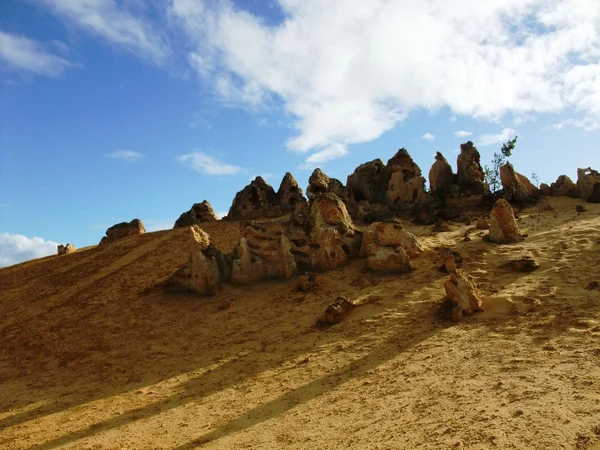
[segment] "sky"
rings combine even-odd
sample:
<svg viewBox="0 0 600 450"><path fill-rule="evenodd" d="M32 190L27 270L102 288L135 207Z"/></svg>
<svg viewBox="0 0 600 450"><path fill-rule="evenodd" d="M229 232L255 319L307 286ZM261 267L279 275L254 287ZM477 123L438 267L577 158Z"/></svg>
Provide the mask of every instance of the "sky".
<svg viewBox="0 0 600 450"><path fill-rule="evenodd" d="M207 198L220 216L226 214L237 191L259 174L277 189L285 172L291 172L304 189L315 166L344 182L358 164L378 158L386 161L405 146L426 176L438 150L455 166L460 143L472 140L481 152L483 164L490 164L494 152L510 137L519 136L511 161L518 172L550 184L562 173L576 180L577 167L600 168L600 3L596 0L288 0L3 0L0 4L0 267L56 252L56 244L70 242L79 247L97 244L110 225L140 217L148 231L171 228L181 213Z"/></svg>

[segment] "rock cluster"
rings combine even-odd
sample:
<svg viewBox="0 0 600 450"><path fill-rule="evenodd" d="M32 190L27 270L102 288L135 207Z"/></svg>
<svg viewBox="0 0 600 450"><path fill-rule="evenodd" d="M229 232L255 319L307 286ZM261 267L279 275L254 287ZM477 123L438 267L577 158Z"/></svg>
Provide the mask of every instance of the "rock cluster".
<svg viewBox="0 0 600 450"><path fill-rule="evenodd" d="M260 176L256 177L252 182L241 191L236 194L226 219L229 220L254 220L264 218L270 218L282 216L290 212L298 212L306 209L307 203L298 184L294 178L290 173L287 173L282 180L278 193Z"/></svg>
<svg viewBox="0 0 600 450"><path fill-rule="evenodd" d="M460 145L460 153L457 159L457 181L461 192L470 195L482 195L488 190L487 186L484 182L485 175L482 167L480 163L480 155L478 151L471 141Z"/></svg>
<svg viewBox="0 0 600 450"><path fill-rule="evenodd" d="M218 220L211 204L205 200L201 203L194 204L190 210L181 214L181 215L174 224L174 228L190 226L200 224L204 222L214 221Z"/></svg>
<svg viewBox="0 0 600 450"><path fill-rule="evenodd" d="M58 255L62 255L72 253L76 251L76 250L75 246L69 243L66 246L61 244L57 246L57 253Z"/></svg>
<svg viewBox="0 0 600 450"><path fill-rule="evenodd" d="M504 197L510 201L522 202L537 194L539 191L525 176L520 174L515 171L511 163L507 162L504 166L500 167L500 177L504 192Z"/></svg>
<svg viewBox="0 0 600 450"><path fill-rule="evenodd" d="M141 220L136 218L129 222L124 222L114 225L106 230L106 235L101 239L100 244L104 244L108 243L130 236L135 235L142 234L146 232L145 228Z"/></svg>
<svg viewBox="0 0 600 450"><path fill-rule="evenodd" d="M499 199L496 203L490 215L490 222L488 238L490 241L503 244L516 242L521 240L522 238L517 225L513 209L509 203L504 199Z"/></svg>
<svg viewBox="0 0 600 450"><path fill-rule="evenodd" d="M584 169L578 169L577 173L578 177L577 182L577 187L579 191L580 198L596 203L600 203L600 173L593 169L588 168Z"/></svg>

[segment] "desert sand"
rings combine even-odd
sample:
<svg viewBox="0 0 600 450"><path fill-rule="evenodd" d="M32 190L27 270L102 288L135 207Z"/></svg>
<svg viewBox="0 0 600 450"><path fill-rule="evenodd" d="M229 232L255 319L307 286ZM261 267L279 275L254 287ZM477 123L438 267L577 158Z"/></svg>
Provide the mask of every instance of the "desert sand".
<svg viewBox="0 0 600 450"><path fill-rule="evenodd" d="M156 232L0 269L0 449L152 449L156 448L295 449L598 449L600 438L600 290L589 283L600 280L600 204L585 204L588 212L575 212L579 200L554 196L520 212L519 228L529 236L518 244L500 245L484 242L474 224L450 223L450 231L434 233L431 227L406 224L427 250L413 261L414 270L404 275L383 275L364 271L365 260L356 260L346 267L319 275L319 287L308 293L297 292L298 277L242 287L227 286L215 297L169 292L159 286L187 261L186 229ZM487 297L482 311L457 324L438 316L446 274L438 270L445 247L459 251L469 272ZM344 321L322 331L313 327L315 321L340 294L360 304ZM202 227L222 250L231 250L240 238L237 222L211 222ZM503 266L512 256L532 255L541 267L533 273L516 272ZM462 241L469 229L471 241Z"/></svg>

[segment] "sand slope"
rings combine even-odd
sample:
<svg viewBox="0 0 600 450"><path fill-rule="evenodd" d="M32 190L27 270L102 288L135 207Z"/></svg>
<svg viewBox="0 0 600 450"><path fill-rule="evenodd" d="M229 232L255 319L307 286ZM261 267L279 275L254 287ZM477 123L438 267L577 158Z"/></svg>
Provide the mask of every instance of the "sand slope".
<svg viewBox="0 0 600 450"><path fill-rule="evenodd" d="M296 280L270 282L243 288L228 287L215 299L168 293L153 286L169 277L187 258L184 230L165 231L127 238L113 244L0 269L0 449L100 448L213 448L510 449L589 449L600 440L600 290L585 289L590 281L600 281L600 205L585 204L589 212L577 214L574 199L553 198L521 213L520 228L530 236L521 243L505 247L484 243L476 230L470 242L462 242L462 235L474 227L455 223L451 232L432 234L429 228L409 226L420 238L428 251L414 262L416 270L404 276L377 275L363 271L364 260L325 274L318 289L306 295L295 291ZM491 294L485 311L458 325L442 321L433 313L443 294L444 274L437 270L443 245L458 250L483 291ZM345 321L322 332L311 327L315 319L340 294L362 303ZM213 223L205 228L221 248L230 250L239 237L236 223ZM533 255L542 267L526 275L500 267L508 258L524 253Z"/></svg>

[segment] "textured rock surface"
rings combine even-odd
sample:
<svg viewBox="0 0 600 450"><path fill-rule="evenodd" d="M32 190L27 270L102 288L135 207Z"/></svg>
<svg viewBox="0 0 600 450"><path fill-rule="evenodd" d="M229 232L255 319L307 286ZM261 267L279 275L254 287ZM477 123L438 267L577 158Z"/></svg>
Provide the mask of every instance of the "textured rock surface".
<svg viewBox="0 0 600 450"><path fill-rule="evenodd" d="M307 201L303 194L302 190L299 186L296 180L291 173L287 172L282 179L277 195L279 208L282 214L285 214L291 212L299 212L307 210Z"/></svg>
<svg viewBox="0 0 600 450"><path fill-rule="evenodd" d="M480 163L480 155L478 151L471 141L460 145L461 151L457 159L457 178L458 184L462 193L481 195L487 191L487 187L484 182L484 174L483 169Z"/></svg>
<svg viewBox="0 0 600 450"><path fill-rule="evenodd" d="M203 223L203 222L214 221L218 220L218 219L210 203L205 199L202 203L194 204L190 210L181 214L181 215L174 224L174 228L196 225Z"/></svg>
<svg viewBox="0 0 600 450"><path fill-rule="evenodd" d="M490 215L490 225L488 237L491 241L498 243L509 243L521 240L521 236L519 232L513 209L509 203L504 199L500 199L496 203Z"/></svg>
<svg viewBox="0 0 600 450"><path fill-rule="evenodd" d="M353 174L349 175L347 179L347 187L351 192L354 200L357 202L365 201L369 203L385 203L385 192L387 188L387 178L384 174L385 165L381 159L377 159L372 161L362 164L356 168Z"/></svg>
<svg viewBox="0 0 600 450"><path fill-rule="evenodd" d="M61 244L57 246L57 253L58 255L62 255L72 253L76 251L76 250L75 246L69 243L66 246Z"/></svg>
<svg viewBox="0 0 600 450"><path fill-rule="evenodd" d="M388 162L386 167L387 171L387 188L385 194L386 204L390 207L399 207L418 202L423 200L428 196L425 192L425 179L421 175L421 171L419 167L412 159L406 149L402 148Z"/></svg>
<svg viewBox="0 0 600 450"><path fill-rule="evenodd" d="M191 253L189 261L185 265L172 275L167 282L167 286L187 289L203 295L213 295L219 292L221 284L225 281L226 275L229 269L223 267L222 264L226 259L211 243L210 236L196 225L189 228L189 244Z"/></svg>
<svg viewBox="0 0 600 450"><path fill-rule="evenodd" d="M566 196L578 198L579 194L576 184L566 175L560 175L555 182L550 184L550 195L555 196Z"/></svg>
<svg viewBox="0 0 600 450"><path fill-rule="evenodd" d="M379 271L402 272L402 273L409 272L412 268L411 260L402 247L381 247L374 245L370 245L367 249L367 267L372 270Z"/></svg>
<svg viewBox="0 0 600 450"><path fill-rule="evenodd" d="M327 307L323 315L317 320L315 325L317 328L321 328L333 325L340 322L357 306L346 297L340 296L336 301Z"/></svg>
<svg viewBox="0 0 600 450"><path fill-rule="evenodd" d="M482 310L483 300L483 296L470 276L463 269L457 269L451 273L448 280L444 283L447 299L453 306L451 316L452 320L457 321L462 320L464 315L469 315Z"/></svg>
<svg viewBox="0 0 600 450"><path fill-rule="evenodd" d="M594 193L594 189L600 189L595 186L600 184L600 173L595 170L590 168L582 169L581 168L577 170L578 179L577 180L577 187L579 191L580 198L587 200L591 199Z"/></svg>
<svg viewBox="0 0 600 450"><path fill-rule="evenodd" d="M539 265L531 255L522 256L509 260L504 266L512 269L519 272L526 272L524 273L532 272L539 269Z"/></svg>
<svg viewBox="0 0 600 450"><path fill-rule="evenodd" d="M435 161L429 172L429 183L431 192L436 196L443 196L449 193L453 184L455 184L455 176L449 163L440 152L436 152Z"/></svg>
<svg viewBox="0 0 600 450"><path fill-rule="evenodd" d="M328 192L329 186L331 179L318 168L316 168L313 172L309 178L309 182L307 190L307 198L312 199L315 195Z"/></svg>
<svg viewBox="0 0 600 450"><path fill-rule="evenodd" d="M276 193L270 185L264 181L262 177L258 176L247 186L241 191L237 193L227 216L227 220L252 220L262 218L277 217L281 214Z"/></svg>
<svg viewBox="0 0 600 450"><path fill-rule="evenodd" d="M538 189L524 176L516 172L510 162L507 162L504 166L500 167L500 175L502 184L504 191L509 199L516 202L520 202L525 200L538 193Z"/></svg>
<svg viewBox="0 0 600 450"><path fill-rule="evenodd" d="M137 219L133 219L130 223L124 222L117 224L107 229L106 236L101 239L100 244L104 244L109 243L116 240L124 238L128 236L142 234L146 232L145 228L141 220Z"/></svg>
<svg viewBox="0 0 600 450"><path fill-rule="evenodd" d="M405 251L408 256L413 258L418 256L423 250L415 235L409 232L395 219L386 223L373 223L364 230L361 245L361 255L366 258L372 253L369 249L370 246L395 248L400 247Z"/></svg>

